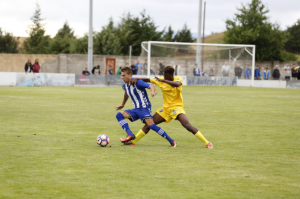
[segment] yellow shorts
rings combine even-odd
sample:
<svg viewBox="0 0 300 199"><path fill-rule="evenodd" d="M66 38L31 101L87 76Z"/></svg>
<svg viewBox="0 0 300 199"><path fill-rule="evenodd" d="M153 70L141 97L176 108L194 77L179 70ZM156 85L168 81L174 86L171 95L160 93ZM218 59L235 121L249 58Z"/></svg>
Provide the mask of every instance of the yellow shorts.
<svg viewBox="0 0 300 199"><path fill-rule="evenodd" d="M173 119L177 120L176 119L179 114L186 114L184 108L182 107L178 107L166 108L164 107L159 109L155 112L157 113L166 120L165 123L167 123L171 121Z"/></svg>

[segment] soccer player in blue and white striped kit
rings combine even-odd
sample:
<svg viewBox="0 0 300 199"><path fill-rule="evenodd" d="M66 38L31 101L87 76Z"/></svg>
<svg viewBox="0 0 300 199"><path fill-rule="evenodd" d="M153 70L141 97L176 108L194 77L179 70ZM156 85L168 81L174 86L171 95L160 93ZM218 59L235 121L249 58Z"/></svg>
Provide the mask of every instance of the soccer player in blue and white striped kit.
<svg viewBox="0 0 300 199"><path fill-rule="evenodd" d="M130 67L123 67L121 70L121 77L125 83L121 86L125 92L123 101L121 105L115 108L120 111L125 105L126 101L130 98L135 108L133 109L122 111L117 113L116 117L119 123L122 128L127 133L127 137L125 139L121 139L121 143L122 142L130 141L135 139L135 135L131 131L127 122L125 119L129 119L132 123L133 122L139 119L143 122L153 130L163 137L169 141L172 147L176 147L176 142L170 138L166 132L154 123L151 111L151 104L147 95L146 88L151 90L151 96L153 97L156 95L154 86L141 80L138 80L135 86L131 85L132 75L132 71Z"/></svg>

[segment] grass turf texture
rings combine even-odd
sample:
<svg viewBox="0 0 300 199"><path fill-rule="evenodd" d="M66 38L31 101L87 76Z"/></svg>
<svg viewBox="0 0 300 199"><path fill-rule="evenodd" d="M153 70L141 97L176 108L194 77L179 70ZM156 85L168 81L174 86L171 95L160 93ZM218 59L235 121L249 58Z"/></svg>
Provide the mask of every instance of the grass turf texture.
<svg viewBox="0 0 300 199"><path fill-rule="evenodd" d="M126 136L115 118L116 111L113 109L123 101L122 88L40 88L0 87L0 198L200 198L297 198L300 194L300 154L299 145L300 137L299 130L300 90L229 87L183 87L183 93L185 109L191 124L200 129L204 136L214 144L214 149L206 149L204 144L180 125L177 121L160 125L178 144L178 148L170 148L168 142L152 131L135 146L122 146L118 139ZM96 143L96 137L100 134L107 134L110 139L110 147L100 148ZM153 112L163 104L161 91L156 87L158 95L151 99ZM134 134L142 127L142 122L129 123ZM131 109L133 104L129 101L124 109Z"/></svg>

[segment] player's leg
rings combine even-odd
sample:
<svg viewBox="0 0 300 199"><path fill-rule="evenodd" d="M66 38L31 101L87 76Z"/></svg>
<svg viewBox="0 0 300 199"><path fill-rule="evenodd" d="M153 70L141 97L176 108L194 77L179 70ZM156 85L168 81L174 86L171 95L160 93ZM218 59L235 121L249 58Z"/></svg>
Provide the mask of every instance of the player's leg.
<svg viewBox="0 0 300 199"><path fill-rule="evenodd" d="M121 141L127 141L135 139L135 135L132 133L126 120L125 121L125 117L127 119L132 119L132 116L127 113L128 112L123 111L116 113L116 117L119 123L123 130L127 133L127 137L125 139L121 139Z"/></svg>
<svg viewBox="0 0 300 199"><path fill-rule="evenodd" d="M171 147L176 147L176 142L168 136L168 134L161 128L157 126L156 125L153 120L154 119L147 118L149 119L145 119L145 122L148 127L152 130L158 133L159 135L168 140L171 145Z"/></svg>
<svg viewBox="0 0 300 199"><path fill-rule="evenodd" d="M135 144L150 131L150 128L146 123L145 126L137 133L135 137L136 137L135 140L130 141L132 142L125 143L126 145ZM156 112L153 116L153 120L155 124L159 124L166 121L165 120L165 119L157 113Z"/></svg>
<svg viewBox="0 0 300 199"><path fill-rule="evenodd" d="M207 148L213 148L213 147L212 143L211 143L205 139L205 138L198 129L191 125L186 115L184 114L180 114L177 116L177 120L179 120L183 127L184 127L189 131L192 133L199 139L203 142L204 142Z"/></svg>

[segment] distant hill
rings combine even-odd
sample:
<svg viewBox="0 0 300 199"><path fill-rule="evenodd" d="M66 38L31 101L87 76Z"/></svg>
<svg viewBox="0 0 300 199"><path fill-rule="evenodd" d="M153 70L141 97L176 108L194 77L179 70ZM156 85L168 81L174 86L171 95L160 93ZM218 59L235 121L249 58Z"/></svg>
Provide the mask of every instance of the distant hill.
<svg viewBox="0 0 300 199"><path fill-rule="evenodd" d="M218 44L222 44L224 43L223 39L224 35L224 33L218 33L210 35L206 37L205 36L204 43L211 43Z"/></svg>

